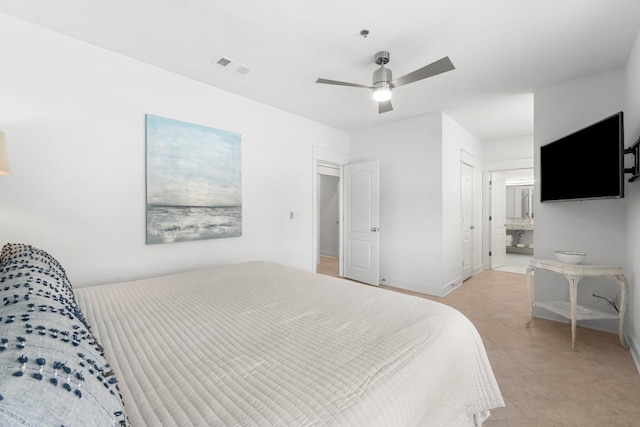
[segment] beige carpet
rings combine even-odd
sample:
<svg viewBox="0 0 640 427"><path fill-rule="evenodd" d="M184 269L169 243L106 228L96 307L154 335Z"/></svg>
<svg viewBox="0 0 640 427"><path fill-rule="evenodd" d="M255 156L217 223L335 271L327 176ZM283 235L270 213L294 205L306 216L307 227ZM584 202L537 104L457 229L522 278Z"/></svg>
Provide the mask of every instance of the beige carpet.
<svg viewBox="0 0 640 427"><path fill-rule="evenodd" d="M606 427L613 426L640 427L640 377L629 352L620 345L617 335L578 327L575 353L570 347L571 331L569 324L535 319L530 329L524 327L529 315L525 275L494 271L485 271L468 280L459 288L445 298L431 297L410 292L406 293L435 300L456 308L466 315L476 326L482 337L507 406L493 412L492 417L485 423L485 427L544 427ZM337 260L324 257L318 272L337 276Z"/></svg>

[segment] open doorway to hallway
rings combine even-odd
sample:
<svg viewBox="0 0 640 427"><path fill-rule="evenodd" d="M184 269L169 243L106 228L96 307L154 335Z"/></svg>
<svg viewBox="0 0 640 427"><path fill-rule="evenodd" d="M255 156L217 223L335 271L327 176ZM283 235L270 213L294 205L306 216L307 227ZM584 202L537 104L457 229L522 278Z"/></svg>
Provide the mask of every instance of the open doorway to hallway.
<svg viewBox="0 0 640 427"><path fill-rule="evenodd" d="M318 258L316 264L316 272L335 276L339 276L340 272L340 208L341 196L340 185L341 173L339 167L332 165L319 165L317 169L318 233L317 237L318 247Z"/></svg>

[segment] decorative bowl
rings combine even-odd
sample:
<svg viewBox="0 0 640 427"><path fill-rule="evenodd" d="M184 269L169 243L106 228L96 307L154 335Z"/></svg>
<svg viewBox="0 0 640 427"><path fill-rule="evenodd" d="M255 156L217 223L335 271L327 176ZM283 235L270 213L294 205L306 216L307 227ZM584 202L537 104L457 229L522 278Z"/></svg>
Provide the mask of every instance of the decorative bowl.
<svg viewBox="0 0 640 427"><path fill-rule="evenodd" d="M587 254L583 252L565 251L555 251L554 254L558 261L568 264L577 264L581 263Z"/></svg>

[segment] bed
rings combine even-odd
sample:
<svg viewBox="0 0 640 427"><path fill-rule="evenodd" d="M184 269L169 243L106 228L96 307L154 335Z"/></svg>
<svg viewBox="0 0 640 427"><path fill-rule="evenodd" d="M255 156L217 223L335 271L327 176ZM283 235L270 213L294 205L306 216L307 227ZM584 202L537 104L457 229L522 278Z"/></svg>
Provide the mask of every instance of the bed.
<svg viewBox="0 0 640 427"><path fill-rule="evenodd" d="M73 297L104 357L117 380L117 394L124 403L123 411L108 409L110 414L123 412L127 418L111 418L122 425L149 426L480 426L492 409L505 406L481 340L473 324L457 310L432 301L299 270L270 262L254 261L129 282L74 289ZM0 401L0 417L2 421L4 399Z"/></svg>

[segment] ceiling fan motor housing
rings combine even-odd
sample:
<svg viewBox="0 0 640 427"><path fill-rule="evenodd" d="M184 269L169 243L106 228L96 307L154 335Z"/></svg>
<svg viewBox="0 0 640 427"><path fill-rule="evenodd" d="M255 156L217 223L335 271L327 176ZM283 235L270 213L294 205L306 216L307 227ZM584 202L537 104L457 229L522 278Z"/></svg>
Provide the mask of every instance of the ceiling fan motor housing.
<svg viewBox="0 0 640 427"><path fill-rule="evenodd" d="M374 71L373 76L373 88L377 88L385 86L388 87L392 79L392 74L391 70L387 68L382 67Z"/></svg>
<svg viewBox="0 0 640 427"><path fill-rule="evenodd" d="M374 89L383 89L390 90L391 88L390 82L392 81L392 73L390 69L384 67L384 65L388 63L390 59L390 54L386 51L381 51L375 54L375 63L381 66L380 68L374 71L372 81Z"/></svg>

